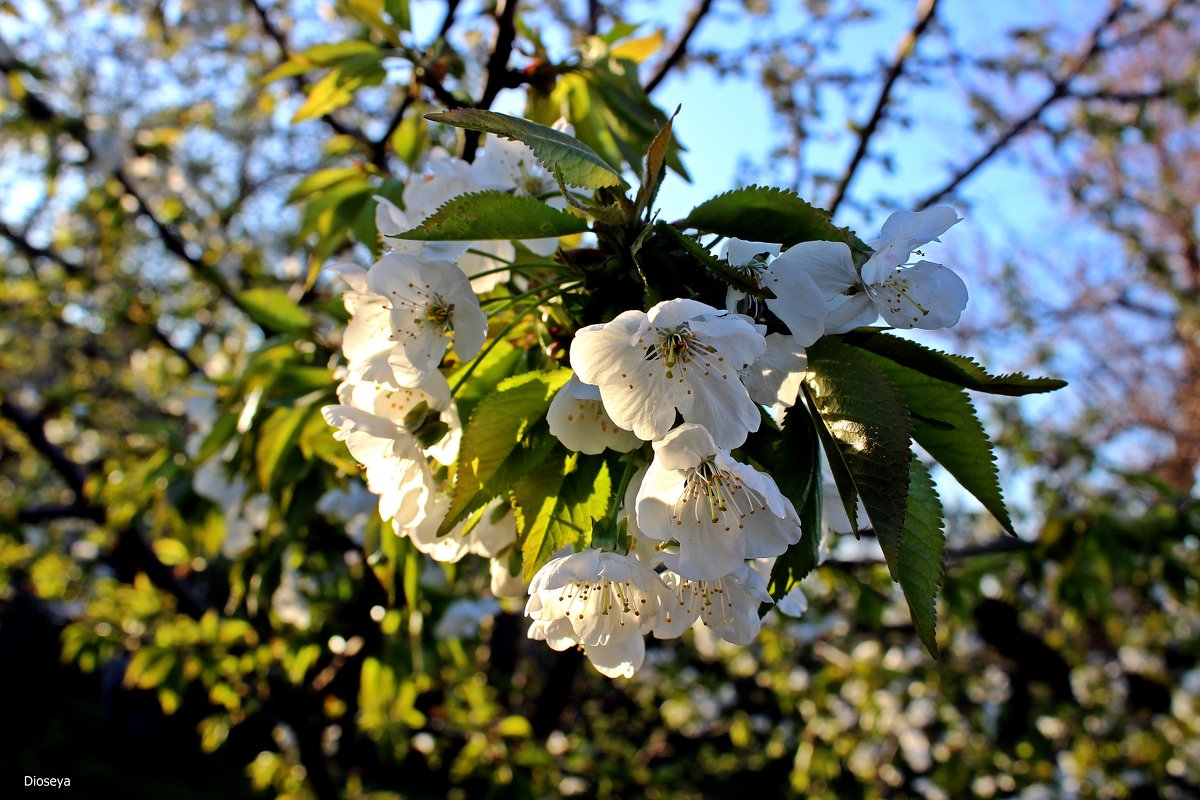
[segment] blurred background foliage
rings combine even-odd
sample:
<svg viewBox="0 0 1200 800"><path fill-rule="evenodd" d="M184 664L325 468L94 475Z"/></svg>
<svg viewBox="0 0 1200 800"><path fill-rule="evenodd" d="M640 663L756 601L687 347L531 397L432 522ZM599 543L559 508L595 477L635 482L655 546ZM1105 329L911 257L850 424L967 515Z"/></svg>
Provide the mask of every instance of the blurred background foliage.
<svg viewBox="0 0 1200 800"><path fill-rule="evenodd" d="M1200 517L1195 488L1200 452L1200 147L1196 123L1200 30L1195 2L1060 2L1025 25L952 0L906 3L701 0L693 6L610 2L406 0L33 1L0 3L0 264L0 688L3 785L21 785L23 775L68 776L82 796L175 797L712 797L719 796L1200 798ZM465 609L459 598L487 596L484 561L437 566L379 526L353 465L316 411L332 399L342 307L318 271L333 257L366 259L377 249L373 195L393 197L432 146L470 157L479 140L425 122L423 112L454 106L498 107L550 123L562 115L611 164L635 171L647 143L688 86L715 87L720 78L764 96L760 153L723 142L743 181L790 186L854 224L884 210L951 201L982 220L980 240L953 253L974 294L956 345L1003 365L1066 375L1075 388L1063 397L991 410L1024 537L1007 540L967 503L953 510L938 662L923 652L886 570L851 538L804 585L809 610L797 620L770 611L758 644L735 649L697 631L682 644L654 642L637 677L612 683L569 654L526 640L519 604ZM1058 226L1012 236L1022 218L992 211L1020 207L1032 193L1052 197ZM739 114L715 103L676 123L683 140L703 152L705 116ZM675 170L702 183L711 165L685 153ZM499 348L484 376L518 368L513 352ZM903 161L937 166L913 181Z"/></svg>

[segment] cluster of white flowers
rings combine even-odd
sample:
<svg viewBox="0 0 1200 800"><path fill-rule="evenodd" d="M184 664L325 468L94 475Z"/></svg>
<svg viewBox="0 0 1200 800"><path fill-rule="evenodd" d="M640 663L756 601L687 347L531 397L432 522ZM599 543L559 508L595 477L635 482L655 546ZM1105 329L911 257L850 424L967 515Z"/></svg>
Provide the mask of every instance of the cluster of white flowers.
<svg viewBox="0 0 1200 800"><path fill-rule="evenodd" d="M859 266L847 244L809 241L781 251L780 245L728 239L719 255L764 297L730 289L723 309L689 298L666 299L646 311L634 309L576 331L568 356L574 375L554 397L547 414L548 429L567 449L590 455L642 450L650 460L627 483L619 510L629 542L627 553L592 548L558 555L538 570L528 588L529 635L557 650L578 646L600 672L611 677L633 675L643 662L646 634L673 639L693 625L704 625L730 643L747 644L757 635L772 564L802 536L798 512L770 476L732 457L769 411L777 420L798 402L807 363L805 349L826 333L840 333L882 317L895 328L937 328L955 324L966 303L966 288L951 270L926 260L909 263L914 251L937 238L959 220L953 209L941 207L918 213L900 212L888 218L869 258ZM437 535L450 503L443 476L457 458L462 425L441 366L449 349L460 363L475 357L487 338L487 320L477 296L509 281L513 242L419 242L396 238L457 195L489 188L544 197L557 188L523 145L492 138L473 165L440 154L404 189L404 211L381 199L376 225L389 252L368 269L343 264L335 267L349 287L343 298L351 317L343 342L347 376L337 392L340 402L322 411L362 466L383 520L434 560L455 561L470 553L491 559L493 593L506 596L525 588L507 566L517 534L512 509L504 496L442 537ZM522 242L529 251L548 256L556 239ZM787 605L803 609L803 594L796 593Z"/></svg>
<svg viewBox="0 0 1200 800"><path fill-rule="evenodd" d="M491 559L491 591L498 596L524 595L524 582L510 572L508 555L517 538L514 515L505 499L498 499L441 536L437 534L449 508L449 488L445 482L446 468L456 462L463 428L442 365L449 349L460 363L477 355L487 337L487 319L477 297L511 278L506 266L517 253L511 241L417 242L398 238L457 195L489 189L538 196L558 188L523 145L493 138L472 165L439 152L431 158L426 171L409 181L403 193L404 210L380 197L375 221L387 252L368 269L344 262L331 267L347 285L342 299L351 317L342 340L346 376L338 388L339 403L321 409L325 418L364 469L368 488L378 499L379 514L398 536L407 537L418 550L441 562L456 562L469 554ZM556 239L523 241L524 247L543 256L556 248Z"/></svg>
<svg viewBox="0 0 1200 800"><path fill-rule="evenodd" d="M653 461L633 479L623 510L633 542L628 555L591 550L562 556L547 563L532 580L526 614L534 620L529 634L556 649L579 646L599 671L611 677L632 675L643 663L645 633L669 639L700 623L730 643L747 644L759 633L759 604L772 601L766 586L774 560L802 535L797 511L771 477L730 456L760 424L764 407L778 416L796 403L807 363L804 349L826 333L842 333L882 316L893 327L934 329L955 324L967 301L965 285L951 270L928 261L908 263L915 249L936 239L959 219L952 209L941 207L920 213L900 212L889 217L870 257L859 269L847 244L809 241L783 251L775 244L727 240L721 256L749 281L773 295L762 302L730 287L724 310L690 299L669 299L646 311L628 310L608 322L579 329L569 355L575 378L562 389L548 412L550 429L568 449L595 454L607 447L623 453L651 441ZM764 308L789 331L770 334L754 315ZM787 599L788 612L801 613L807 602L797 588Z"/></svg>

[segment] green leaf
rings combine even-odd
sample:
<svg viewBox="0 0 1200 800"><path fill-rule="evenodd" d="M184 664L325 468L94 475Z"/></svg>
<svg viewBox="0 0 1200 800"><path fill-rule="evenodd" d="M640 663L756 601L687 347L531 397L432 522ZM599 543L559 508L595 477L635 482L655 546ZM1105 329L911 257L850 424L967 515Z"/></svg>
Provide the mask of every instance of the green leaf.
<svg viewBox="0 0 1200 800"><path fill-rule="evenodd" d="M321 170L306 177L295 186L289 194L286 203L290 204L319 192L330 188L350 179L363 177L364 173L362 168L357 166L340 167Z"/></svg>
<svg viewBox="0 0 1200 800"><path fill-rule="evenodd" d="M411 30L411 20L409 4L408 0L385 0L384 6L387 13L399 28L403 30Z"/></svg>
<svg viewBox="0 0 1200 800"><path fill-rule="evenodd" d="M257 471L261 487L265 490L270 488L283 456L290 450L296 447L305 421L314 410L314 406L308 406L279 408L272 412L262 427L261 435L256 448Z"/></svg>
<svg viewBox="0 0 1200 800"><path fill-rule="evenodd" d="M974 360L965 356L948 354L876 329L857 329L843 336L846 341L929 376L961 387L998 395L1017 396L1054 391L1067 385L1066 381L1052 378L1032 377L1019 373L992 376Z"/></svg>
<svg viewBox="0 0 1200 800"><path fill-rule="evenodd" d="M827 212L811 205L791 191L775 188L752 186L721 194L697 206L682 222L683 226L746 240L780 243L786 248L800 242L819 240L839 241L864 250L866 246L849 229L834 226Z"/></svg>
<svg viewBox="0 0 1200 800"><path fill-rule="evenodd" d="M777 433L770 429L760 430L760 436L765 433L769 441L767 458L759 459L775 479L781 491L799 511L802 532L800 540L778 558L772 571L769 590L776 602L817 566L822 530L822 493L820 461L820 440L812 419L802 408L794 408L786 417L781 431Z"/></svg>
<svg viewBox="0 0 1200 800"><path fill-rule="evenodd" d="M560 458L552 459L514 484L511 494L524 563L524 575L527 581L560 548L578 543L587 544L590 540L593 521L606 517L612 486L607 463L602 457L582 457L576 452Z"/></svg>
<svg viewBox="0 0 1200 800"><path fill-rule="evenodd" d="M382 66L383 51L373 49L373 53L352 56L333 69L311 88L305 102L296 112L291 120L292 124L322 117L352 102L355 92L362 87L381 84L387 73Z"/></svg>
<svg viewBox="0 0 1200 800"><path fill-rule="evenodd" d="M922 642L933 657L937 658L936 626L937 614L936 601L944 580L946 553L942 516L942 507L929 471L915 458L910 464L910 486L907 510L903 531L893 546L898 563L895 572L909 606L914 626Z"/></svg>
<svg viewBox="0 0 1200 800"><path fill-rule="evenodd" d="M261 287L238 292L236 295L238 306L250 316L252 320L269 332L277 332L298 335L305 333L311 327L312 321L308 313L294 302L284 290L277 288Z"/></svg>
<svg viewBox="0 0 1200 800"><path fill-rule="evenodd" d="M426 115L426 119L463 128L489 133L520 141L529 146L545 168L561 175L564 182L579 188L596 189L611 186L625 186L625 182L616 171L589 147L578 139L549 127L500 113L466 108Z"/></svg>
<svg viewBox="0 0 1200 800"><path fill-rule="evenodd" d="M992 446L969 398L963 389L900 365L877 355L874 362L900 390L911 413L915 440L993 514L1008 533L1016 535L1004 502Z"/></svg>
<svg viewBox="0 0 1200 800"><path fill-rule="evenodd" d="M661 185L665 172L665 162L668 150L672 142L672 124L679 111L678 107L674 114L659 130L652 140L645 157L642 174L642 182L637 193L635 203L635 216L640 216L652 205Z"/></svg>
<svg viewBox="0 0 1200 800"><path fill-rule="evenodd" d="M850 519L856 521L854 498L860 497L877 536L898 535L903 528L908 494L908 465L911 459L910 442L913 430L907 407L899 391L868 355L834 337L824 337L808 349L808 372L804 390L819 418L818 430Z"/></svg>
<svg viewBox="0 0 1200 800"><path fill-rule="evenodd" d="M572 374L570 370L560 369L553 372L529 372L508 379L499 384L494 392L480 401L464 430L458 459L450 508L438 534L443 536L468 514L496 496L545 459L555 441L546 431L545 414L554 395ZM545 436L535 435L540 430Z"/></svg>
<svg viewBox="0 0 1200 800"><path fill-rule="evenodd" d="M341 42L315 45L304 52L302 56L317 65L324 66L333 66L346 61L356 56L378 56L380 52L379 48L370 42L362 40L351 40Z"/></svg>
<svg viewBox="0 0 1200 800"><path fill-rule="evenodd" d="M485 397L494 393L495 387L505 379L513 375L525 358L526 351L515 347L507 339L501 339L478 363L465 383L455 393L455 401L460 414L464 418L470 418L476 405ZM456 386L462 374L474 364L475 358L459 365L447 377L451 386Z"/></svg>
<svg viewBox="0 0 1200 800"><path fill-rule="evenodd" d="M676 243L695 259L705 268L730 286L749 295L773 300L775 296L769 289L760 286L745 274L731 267L726 261L715 256L700 244L695 238L680 231L669 223L660 220L653 226L655 231Z"/></svg>
<svg viewBox="0 0 1200 800"><path fill-rule="evenodd" d="M409 240L430 241L516 240L555 237L587 231L587 221L573 214L556 209L533 197L512 195L501 191L489 190L456 196L440 207L417 227L401 234L397 238Z"/></svg>
<svg viewBox="0 0 1200 800"><path fill-rule="evenodd" d="M176 662L176 652L169 648L146 645L134 653L125 671L124 682L126 686L148 689L154 689L162 683Z"/></svg>
<svg viewBox="0 0 1200 800"><path fill-rule="evenodd" d="M300 55L294 55L273 69L258 81L264 86L281 79L298 76L313 69L316 65Z"/></svg>

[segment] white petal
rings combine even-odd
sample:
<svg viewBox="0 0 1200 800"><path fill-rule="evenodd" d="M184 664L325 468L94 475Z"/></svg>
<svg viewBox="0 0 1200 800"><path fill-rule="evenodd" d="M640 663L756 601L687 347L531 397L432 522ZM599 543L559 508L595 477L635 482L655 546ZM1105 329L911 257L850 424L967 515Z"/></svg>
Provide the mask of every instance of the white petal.
<svg viewBox="0 0 1200 800"><path fill-rule="evenodd" d="M742 380L754 402L768 406L779 405L789 409L795 403L806 372L807 359L805 350L789 335L773 333L766 337L767 351L742 373Z"/></svg>
<svg viewBox="0 0 1200 800"><path fill-rule="evenodd" d="M589 660L599 672L609 678L624 677L632 677L644 662L645 648L644 637L639 629L627 627L613 633L606 645L585 647L585 653Z"/></svg>
<svg viewBox="0 0 1200 800"><path fill-rule="evenodd" d="M547 413L550 433L560 440L568 449L589 454L598 454L607 447L619 452L627 452L642 444L636 435L617 426L605 410L597 387L582 383L573 375L553 399Z"/></svg>
<svg viewBox="0 0 1200 800"><path fill-rule="evenodd" d="M781 262L777 258L763 274L763 285L772 291L776 298L766 300L767 306L785 325L802 346L809 346L824 333L827 310L825 295L810 275L792 260Z"/></svg>
<svg viewBox="0 0 1200 800"><path fill-rule="evenodd" d="M778 256L782 247L778 244L743 240L735 238L731 238L724 241L721 248L721 255L731 266L739 266L751 263L758 257L771 257Z"/></svg>
<svg viewBox="0 0 1200 800"><path fill-rule="evenodd" d="M376 230L381 236L392 237L406 232L414 227L405 213L389 200L381 196L373 197L377 201L375 217Z"/></svg>
<svg viewBox="0 0 1200 800"><path fill-rule="evenodd" d="M347 262L337 262L327 266L324 271L334 274L343 280L351 292L360 293L366 292L366 270L358 264Z"/></svg>
<svg viewBox="0 0 1200 800"><path fill-rule="evenodd" d="M902 242L910 252L914 249L932 241L938 241L941 235L955 224L961 221L954 209L946 206L937 206L918 212L898 211L889 216L882 227L878 243L882 245L894 241Z"/></svg>
<svg viewBox="0 0 1200 800"><path fill-rule="evenodd" d="M654 463L669 471L685 470L715 457L719 449L711 434L705 427L697 424L686 423L677 427L660 440L654 442L652 446L655 454Z"/></svg>
<svg viewBox="0 0 1200 800"><path fill-rule="evenodd" d="M887 322L897 328L918 328L930 330L949 327L957 323L969 299L966 286L958 275L944 266L927 261L920 261L914 266L897 270L880 285L870 287L880 314Z"/></svg>
<svg viewBox="0 0 1200 800"><path fill-rule="evenodd" d="M794 270L801 270L808 274L826 299L844 294L846 290L858 283L858 276L849 247L842 242L812 241L797 244L786 250L771 264L771 269L782 275L788 275Z"/></svg>

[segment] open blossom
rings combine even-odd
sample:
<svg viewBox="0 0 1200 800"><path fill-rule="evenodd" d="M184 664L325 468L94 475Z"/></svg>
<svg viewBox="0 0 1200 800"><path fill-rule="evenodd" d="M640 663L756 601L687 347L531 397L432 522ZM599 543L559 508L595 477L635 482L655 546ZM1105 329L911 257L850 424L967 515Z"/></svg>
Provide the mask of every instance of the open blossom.
<svg viewBox="0 0 1200 800"><path fill-rule="evenodd" d="M623 454L642 444L635 434L616 425L605 410L598 387L583 383L573 375L554 397L548 410L547 417L550 432L568 449L588 454L599 454L607 447Z"/></svg>
<svg viewBox="0 0 1200 800"><path fill-rule="evenodd" d="M753 400L757 403L769 407L776 413L791 407L796 403L806 372L807 354L792 335L773 333L766 336L766 351L742 371L742 380Z"/></svg>
<svg viewBox="0 0 1200 800"><path fill-rule="evenodd" d="M334 434L335 439L344 441L354 458L364 466L369 490L379 496L379 510L382 520L392 519L400 526L415 525L426 518L433 489L433 480L424 456L412 435L391 421L347 405L331 405L321 409L327 423L338 429Z"/></svg>
<svg viewBox="0 0 1200 800"><path fill-rule="evenodd" d="M909 264L913 251L934 240L960 220L952 208L941 206L918 212L896 212L889 217L874 245L875 252L862 267L861 274L856 270L849 248L841 242L803 242L785 251L772 265L785 262L806 270L825 296L827 305L826 332L841 333L872 322L880 315L895 328L939 329L956 324L968 300L966 287L956 273L942 265L923 260Z"/></svg>
<svg viewBox="0 0 1200 800"><path fill-rule="evenodd" d="M487 335L487 320L464 274L445 261L427 262L411 255L389 254L380 259L367 273L367 285L371 293L387 299L391 339L396 346L389 356L389 361L400 385L417 386L437 369L445 353L449 337L453 335L457 357L464 360L477 354Z"/></svg>
<svg viewBox="0 0 1200 800"><path fill-rule="evenodd" d="M665 542L678 542L677 552L663 551L665 565L691 581L719 579L739 569L746 559L780 555L800 538L800 522L792 503L783 496L771 477L731 458L728 451L718 447L705 428L685 423L654 444L655 455L639 490L636 509L638 527L645 536Z"/></svg>
<svg viewBox="0 0 1200 800"><path fill-rule="evenodd" d="M399 235L419 225L448 201L460 195L479 191L485 188L478 180L476 166L451 156L441 149L435 149L430 155L423 172L409 180L403 193L404 212L385 198L377 197L376 228L386 246L395 252L417 255L429 260L444 260L453 263L471 279L472 288L477 292L486 292L509 279L509 273L501 268L516 256L512 242L501 240L425 242L399 239Z"/></svg>
<svg viewBox="0 0 1200 800"><path fill-rule="evenodd" d="M579 646L597 670L609 677L630 677L642 664L645 652L644 635L658 625L665 604L673 600L666 586L651 568L629 556L595 550L587 550L548 561L531 580L525 614L533 619L529 632L529 638L546 641L552 649L560 651Z"/></svg>
<svg viewBox="0 0 1200 800"><path fill-rule="evenodd" d="M739 378L739 371L756 360L767 348L764 339L746 319L693 300L677 299L660 302L647 312L632 310L624 312L608 323L586 326L578 331L570 351L571 364L582 381L599 387L605 410L620 427L632 430L641 440L661 439L674 425L677 410L685 420L705 426L720 446L728 449L740 446L749 432L758 429L761 413Z"/></svg>
<svg viewBox="0 0 1200 800"><path fill-rule="evenodd" d="M456 460L463 427L456 406L451 399L448 382L440 372L434 371L420 385L413 387L395 387L364 380L343 382L338 388L338 398L344 404L368 411L399 426L405 426L407 417L423 402L429 410L427 421L435 420L444 426L444 434L432 442L422 437L425 454L448 466Z"/></svg>
<svg viewBox="0 0 1200 800"><path fill-rule="evenodd" d="M766 307L786 325L799 344L806 347L812 344L824 333L826 312L824 295L806 271L793 260L773 258L779 255L779 245L730 238L723 245L722 252L731 267L740 271L761 288L769 289L775 297L765 300ZM739 303L748 296L730 286L727 295L727 308L735 312Z"/></svg>
<svg viewBox="0 0 1200 800"><path fill-rule="evenodd" d="M723 639L734 644L749 644L758 634L762 624L759 615L760 604L772 602L764 577L744 563L738 570L723 578L712 580L691 580L669 570L662 574L661 578L674 595L674 602L665 609L663 619L654 630L655 637L664 639L677 637L698 621L710 628Z"/></svg>

